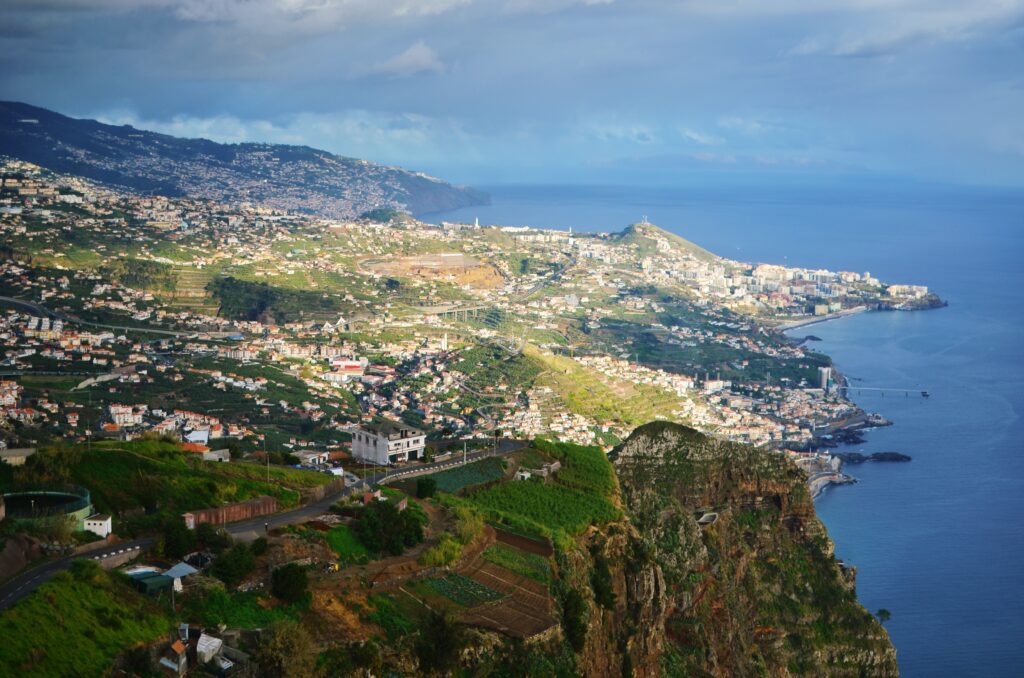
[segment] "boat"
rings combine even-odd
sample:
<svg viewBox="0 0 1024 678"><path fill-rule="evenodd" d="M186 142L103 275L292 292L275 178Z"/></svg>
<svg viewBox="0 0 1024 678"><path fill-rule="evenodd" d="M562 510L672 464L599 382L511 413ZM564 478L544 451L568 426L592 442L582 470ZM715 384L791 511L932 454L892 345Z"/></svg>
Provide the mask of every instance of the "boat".
<svg viewBox="0 0 1024 678"><path fill-rule="evenodd" d="M930 397L930 393L926 390L922 390L921 392L921 396L926 398Z"/></svg>

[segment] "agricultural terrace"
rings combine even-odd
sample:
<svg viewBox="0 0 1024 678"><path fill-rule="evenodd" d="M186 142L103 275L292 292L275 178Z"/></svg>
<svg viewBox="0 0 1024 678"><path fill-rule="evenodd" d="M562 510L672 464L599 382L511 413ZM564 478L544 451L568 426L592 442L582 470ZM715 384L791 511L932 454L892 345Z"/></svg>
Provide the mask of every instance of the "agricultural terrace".
<svg viewBox="0 0 1024 678"><path fill-rule="evenodd" d="M451 469L428 475L423 477L435 480L437 484L436 489L453 494L470 487L498 480L505 476L505 469L503 461L497 458L485 458L485 459Z"/></svg>
<svg viewBox="0 0 1024 678"><path fill-rule="evenodd" d="M466 500L482 509L490 518L517 530L547 537L569 536L579 534L589 526L614 520L621 515L617 505L614 474L610 463L601 448L589 447L538 440L534 443L538 451L561 462L562 468L550 478L507 482L478 490L467 495Z"/></svg>
<svg viewBox="0 0 1024 678"><path fill-rule="evenodd" d="M549 560L541 556L523 551L503 544L496 544L487 548L482 555L483 559L511 571L546 584L551 578L552 572Z"/></svg>

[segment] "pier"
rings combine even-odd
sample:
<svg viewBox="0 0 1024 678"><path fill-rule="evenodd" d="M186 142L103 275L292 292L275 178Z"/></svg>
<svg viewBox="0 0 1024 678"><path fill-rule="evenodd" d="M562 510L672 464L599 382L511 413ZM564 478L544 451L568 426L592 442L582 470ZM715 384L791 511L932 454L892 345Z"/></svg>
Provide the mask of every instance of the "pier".
<svg viewBox="0 0 1024 678"><path fill-rule="evenodd" d="M859 393L862 391L879 392L884 396L886 392L903 393L907 398L911 394L917 394L925 398L930 397L929 391L917 388L916 389L877 387L843 386L840 389L847 392L855 391Z"/></svg>

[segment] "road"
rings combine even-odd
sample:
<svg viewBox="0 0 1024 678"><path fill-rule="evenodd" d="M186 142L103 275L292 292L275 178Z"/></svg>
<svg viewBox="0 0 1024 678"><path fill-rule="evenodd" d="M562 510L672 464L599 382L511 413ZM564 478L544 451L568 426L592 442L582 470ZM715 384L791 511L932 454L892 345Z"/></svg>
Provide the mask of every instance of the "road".
<svg viewBox="0 0 1024 678"><path fill-rule="evenodd" d="M420 465L410 469L403 469L395 472L381 473L368 477L318 501L287 511L228 524L223 527L236 539L245 539L264 534L269 530L308 521L328 511L331 505L348 495L366 490L385 481L445 469L463 464L462 455L455 454L450 460ZM137 547L145 551L155 544L156 540L153 536L105 546L71 556L67 556L38 565L16 575L0 587L0 610L6 609L28 595L39 586L53 578L57 573L68 569L74 560L94 558L114 554ZM496 456L503 456L524 448L529 442L502 438ZM465 464L494 455L494 450L469 452L465 458Z"/></svg>
<svg viewBox="0 0 1024 678"><path fill-rule="evenodd" d="M141 539L123 542L113 545L106 545L92 550L46 562L22 572L12 578L0 587L0 610L6 609L25 597L42 584L52 579L57 573L68 569L73 561L116 554L127 549L133 549L137 547L142 550L148 549L156 542L155 538L148 537Z"/></svg>

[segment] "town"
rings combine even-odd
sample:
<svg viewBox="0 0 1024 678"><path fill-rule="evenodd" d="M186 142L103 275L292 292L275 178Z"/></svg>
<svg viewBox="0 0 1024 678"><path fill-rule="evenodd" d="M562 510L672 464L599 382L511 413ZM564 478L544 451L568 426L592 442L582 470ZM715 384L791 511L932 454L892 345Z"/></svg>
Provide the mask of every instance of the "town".
<svg viewBox="0 0 1024 678"><path fill-rule="evenodd" d="M814 493L830 482L848 482L834 458L816 451L823 434L874 421L843 396L844 381L810 337L793 338L782 331L852 312L927 308L942 303L923 286L886 284L867 273L803 269L726 260L643 220L613 234L455 223L429 224L387 207L342 220L289 212L277 207L135 194L8 159L0 167L0 451L10 565L0 605L13 605L40 583L17 568L40 556L85 582L104 576L73 560L83 551L102 569L120 568L138 593L157 600L178 624L172 637L118 660L181 676L195 668L227 676L283 660L244 635L268 618L265 570L283 614L298 616L297 601L357 634L337 662L369 649L366 625L391 628L381 615L418 618L442 598L470 626L533 642L559 627L549 589L550 560L587 527L618 516L607 455L649 421L683 424L723 444L744 443L797 461ZM401 599L367 592L367 583L389 590L408 576L417 611L386 612ZM329 597L377 614L354 622L327 602ZM223 595L252 618L218 615ZM713 525L723 508L702 510L701 526Z"/></svg>

